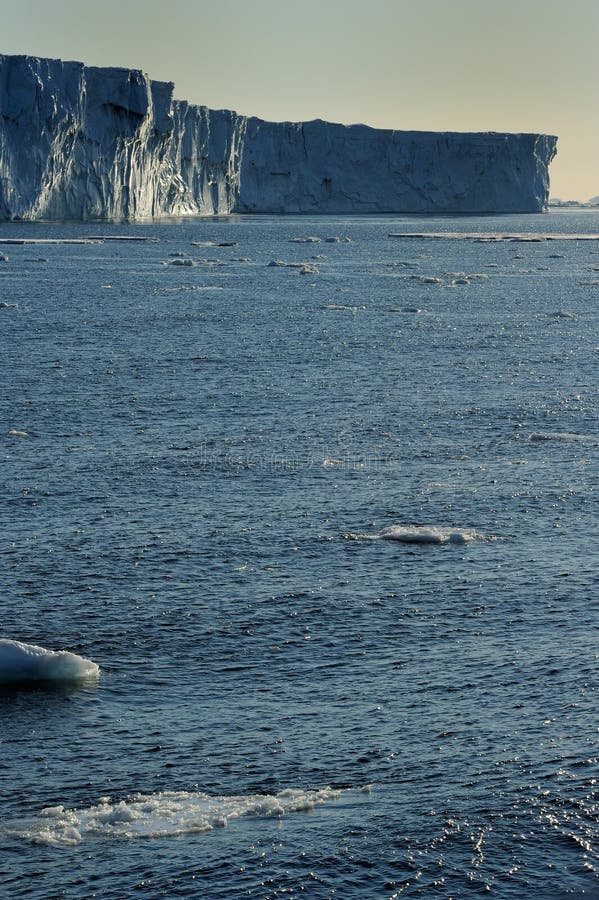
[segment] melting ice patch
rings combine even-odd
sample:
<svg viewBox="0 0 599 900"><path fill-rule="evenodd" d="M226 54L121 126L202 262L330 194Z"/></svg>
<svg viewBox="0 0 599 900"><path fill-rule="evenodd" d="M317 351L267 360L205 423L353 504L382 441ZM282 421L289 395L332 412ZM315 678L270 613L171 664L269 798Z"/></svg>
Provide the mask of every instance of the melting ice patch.
<svg viewBox="0 0 599 900"><path fill-rule="evenodd" d="M51 651L39 646L28 644L13 640L0 639L0 686L30 683L53 684L92 681L98 678L100 670L96 663L67 651Z"/></svg>
<svg viewBox="0 0 599 900"><path fill-rule="evenodd" d="M384 529L377 536L384 540L392 540L407 543L432 543L436 544L447 543L462 544L476 540L487 540L488 538L472 529L453 527L419 526L392 525Z"/></svg>
<svg viewBox="0 0 599 900"><path fill-rule="evenodd" d="M529 440L534 441L594 441L598 440L594 436L567 432L534 432L529 435Z"/></svg>
<svg viewBox="0 0 599 900"><path fill-rule="evenodd" d="M238 796L212 796L202 792L168 791L148 795L137 794L125 800L115 801L105 797L96 805L80 809L68 809L61 805L43 809L37 820L9 829L12 835L35 843L59 846L73 846L92 836L127 839L165 837L173 837L207 831L226 826L232 821L243 816L266 817L280 817L290 813L313 810L315 806L337 799L342 792L328 787L315 790L288 789L272 795L253 794Z"/></svg>
<svg viewBox="0 0 599 900"><path fill-rule="evenodd" d="M357 534L349 533L344 535L345 539L356 540L389 540L403 543L430 544L463 544L478 540L491 540L495 539L480 533L473 529L454 527L414 525L392 525L375 534Z"/></svg>

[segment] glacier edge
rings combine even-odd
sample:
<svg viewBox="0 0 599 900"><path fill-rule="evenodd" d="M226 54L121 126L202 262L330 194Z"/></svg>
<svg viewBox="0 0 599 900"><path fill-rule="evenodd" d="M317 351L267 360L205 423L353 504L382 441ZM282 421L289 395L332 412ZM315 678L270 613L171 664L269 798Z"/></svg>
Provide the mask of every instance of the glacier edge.
<svg viewBox="0 0 599 900"><path fill-rule="evenodd" d="M224 110L213 110L174 99L174 84L152 80L139 70L91 67L81 63L25 56L0 55L0 219L126 219L238 213L485 213L540 212L547 208L549 193L549 164L556 153L556 136L531 134L396 131L324 122L270 122Z"/></svg>

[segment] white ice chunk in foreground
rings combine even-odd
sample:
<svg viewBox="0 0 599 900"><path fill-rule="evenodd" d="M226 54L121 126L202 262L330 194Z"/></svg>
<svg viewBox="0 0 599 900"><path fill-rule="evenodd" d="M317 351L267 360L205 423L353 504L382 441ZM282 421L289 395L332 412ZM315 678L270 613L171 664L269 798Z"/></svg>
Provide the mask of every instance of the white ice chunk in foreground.
<svg viewBox="0 0 599 900"><path fill-rule="evenodd" d="M99 677L100 669L96 663L67 651L51 651L39 646L8 639L0 639L0 685L10 685L28 683L54 684L93 681Z"/></svg>

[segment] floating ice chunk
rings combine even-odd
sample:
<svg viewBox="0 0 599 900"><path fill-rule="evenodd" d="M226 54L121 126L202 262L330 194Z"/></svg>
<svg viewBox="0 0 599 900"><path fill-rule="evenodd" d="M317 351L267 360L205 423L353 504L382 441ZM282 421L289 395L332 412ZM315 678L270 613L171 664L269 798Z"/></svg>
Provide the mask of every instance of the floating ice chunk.
<svg viewBox="0 0 599 900"><path fill-rule="evenodd" d="M12 835L40 844L63 846L73 846L94 835L111 838L130 839L178 836L209 831L217 827L225 827L232 821L243 816L266 817L279 817L292 813L309 811L318 805L338 799L342 792L328 787L315 790L288 789L272 795L252 794L237 796L214 796L201 792L169 791L146 795L137 794L125 800L113 802L106 796L96 805L80 809L68 809L61 805L46 808L41 811L39 819L10 829Z"/></svg>
<svg viewBox="0 0 599 900"><path fill-rule="evenodd" d="M529 440L534 441L583 441L588 440L595 441L598 439L593 436L566 432L534 432L529 435Z"/></svg>
<svg viewBox="0 0 599 900"><path fill-rule="evenodd" d="M367 307L363 305L358 306L354 306L339 304L325 304L322 308L327 310L346 311L354 311L365 310Z"/></svg>
<svg viewBox="0 0 599 900"><path fill-rule="evenodd" d="M392 525L375 534L346 533L344 537L350 540L387 540L413 544L463 544L475 541L486 541L496 539L482 534L472 529L454 527L414 525Z"/></svg>
<svg viewBox="0 0 599 900"><path fill-rule="evenodd" d="M216 242L207 240L209 241L190 241L190 246L203 247L219 247L224 248L229 247L233 247L238 245L238 241L224 241Z"/></svg>
<svg viewBox="0 0 599 900"><path fill-rule="evenodd" d="M89 238L0 238L0 244L7 245L44 244L57 244L78 245L95 244L102 243L106 238L95 238L91 237Z"/></svg>
<svg viewBox="0 0 599 900"><path fill-rule="evenodd" d="M98 678L100 670L96 663L67 651L51 651L39 646L28 644L13 640L0 639L0 685L10 685L26 683L54 683L94 681Z"/></svg>
<svg viewBox="0 0 599 900"><path fill-rule="evenodd" d="M311 265L307 264L301 267L298 273L302 275L315 274L319 273L318 267Z"/></svg>
<svg viewBox="0 0 599 900"><path fill-rule="evenodd" d="M267 267L274 267L287 268L298 269L300 270L310 265L309 263L295 262L286 262L282 260L273 260L268 263Z"/></svg>
<svg viewBox="0 0 599 900"><path fill-rule="evenodd" d="M141 243L159 243L161 238L148 236L130 235L100 235L96 236L92 236L86 240L96 242L103 242L107 241L118 242L116 241L132 243L138 242Z"/></svg>
<svg viewBox="0 0 599 900"><path fill-rule="evenodd" d="M321 242L321 238L314 236L310 236L306 237L291 238L288 242L295 243L303 244L310 243L317 243Z"/></svg>
<svg viewBox="0 0 599 900"><path fill-rule="evenodd" d="M421 526L411 526L393 525L382 530L378 536L384 540L392 540L407 543L432 543L436 544L447 543L463 544L475 540L486 540L485 536L472 529L449 527Z"/></svg>
<svg viewBox="0 0 599 900"><path fill-rule="evenodd" d="M568 240L573 241L583 240L588 241L599 241L599 234L593 233L540 233L536 234L489 232L409 232L407 233L389 233L387 237L403 239L425 239L468 240L478 242L519 242L536 243L544 241Z"/></svg>
<svg viewBox="0 0 599 900"><path fill-rule="evenodd" d="M437 277L431 276L423 276L418 277L419 282L423 284L443 284L443 279Z"/></svg>
<svg viewBox="0 0 599 900"><path fill-rule="evenodd" d="M8 435L12 437L16 437L21 438L28 437L28 432L23 430L16 429L12 429L8 431Z"/></svg>
<svg viewBox="0 0 599 900"><path fill-rule="evenodd" d="M163 261L163 265L175 266L192 267L197 264L194 260L187 258L176 258L165 261Z"/></svg>
<svg viewBox="0 0 599 900"><path fill-rule="evenodd" d="M456 278L452 279L451 284L452 286L461 285L470 285L471 283L470 278L463 276L461 276Z"/></svg>

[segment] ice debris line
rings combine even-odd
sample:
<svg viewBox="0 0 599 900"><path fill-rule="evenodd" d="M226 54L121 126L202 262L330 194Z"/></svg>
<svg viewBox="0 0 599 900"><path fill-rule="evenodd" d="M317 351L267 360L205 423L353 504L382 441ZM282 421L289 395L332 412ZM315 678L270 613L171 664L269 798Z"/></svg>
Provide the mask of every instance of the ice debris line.
<svg viewBox="0 0 599 900"><path fill-rule="evenodd" d="M538 212L547 208L549 189L548 166L555 154L557 139L552 135L527 134L394 131L316 121L272 123L226 110L213 110L174 99L174 84L154 81L137 69L88 67L81 63L24 56L0 55L0 219L56 219L127 218L238 213L331 213L444 212L449 213Z"/></svg>
<svg viewBox="0 0 599 900"><path fill-rule="evenodd" d="M48 684L71 683L94 681L99 677L99 666L94 662L67 651L51 651L39 646L6 639L0 639L0 686L27 684Z"/></svg>

